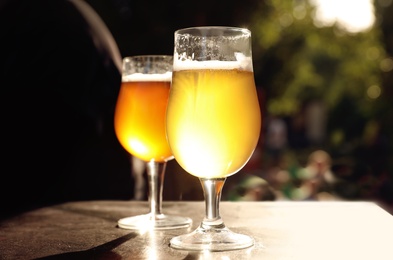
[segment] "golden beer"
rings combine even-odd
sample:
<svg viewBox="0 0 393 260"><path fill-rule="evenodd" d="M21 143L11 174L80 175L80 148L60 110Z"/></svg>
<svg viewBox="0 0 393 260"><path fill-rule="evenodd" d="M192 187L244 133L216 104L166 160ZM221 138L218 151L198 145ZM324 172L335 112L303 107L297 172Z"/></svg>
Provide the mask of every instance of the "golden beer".
<svg viewBox="0 0 393 260"><path fill-rule="evenodd" d="M168 138L173 154L180 165L189 173L199 178L218 178L227 177L237 172L247 163L253 152L259 139L261 124L261 115L255 85L253 72L236 69L192 69L174 71L173 74L170 101L167 112L167 130Z"/></svg>
<svg viewBox="0 0 393 260"><path fill-rule="evenodd" d="M120 90L116 107L115 120L115 129L117 137L124 148L131 154L145 161L165 162L173 158L172 153L166 139L165 128L165 118L170 86L170 81L123 81Z"/></svg>

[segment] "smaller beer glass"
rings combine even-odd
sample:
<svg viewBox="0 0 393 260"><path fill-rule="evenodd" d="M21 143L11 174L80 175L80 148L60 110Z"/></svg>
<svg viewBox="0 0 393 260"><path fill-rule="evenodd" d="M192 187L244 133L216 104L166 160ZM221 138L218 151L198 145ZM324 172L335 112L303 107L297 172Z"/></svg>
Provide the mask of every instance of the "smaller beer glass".
<svg viewBox="0 0 393 260"><path fill-rule="evenodd" d="M167 229L187 227L191 224L192 220L186 217L167 215L162 213L162 196L165 170L167 161L174 158L167 142L165 128L165 117L171 81L172 73L173 57L164 55L146 55L140 56L125 57L123 60L122 75L122 82L118 96L115 112L114 126L117 137L122 146L132 155L146 162L147 175L148 181L148 198L150 206L150 212L147 214L123 218L118 221L118 227L126 229Z"/></svg>

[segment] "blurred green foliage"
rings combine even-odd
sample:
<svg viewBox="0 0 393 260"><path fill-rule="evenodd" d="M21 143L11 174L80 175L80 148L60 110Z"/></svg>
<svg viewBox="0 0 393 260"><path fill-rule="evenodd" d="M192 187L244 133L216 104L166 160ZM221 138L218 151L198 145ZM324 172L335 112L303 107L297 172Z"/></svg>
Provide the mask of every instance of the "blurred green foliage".
<svg viewBox="0 0 393 260"><path fill-rule="evenodd" d="M289 1L271 0L269 1L261 1L258 10L254 12L250 21L250 28L253 33L254 42L253 43L255 71L257 82L268 92L267 112L278 115L291 115L299 111L302 102L306 100L315 99L323 100L331 108L335 108L344 97L354 99L362 114L372 118L379 110L377 103L383 101L383 96L372 98L366 94L371 86L382 87L380 64L386 57L378 28L374 28L368 31L354 34L348 33L336 26L320 28L314 26L312 15L315 9L306 1Z"/></svg>
<svg viewBox="0 0 393 260"><path fill-rule="evenodd" d="M370 183L389 177L387 188L380 183L366 189L391 189L382 195L377 191L366 191L376 197L393 196L393 154L393 131L392 86L393 60L389 51L387 39L393 39L392 27L387 28L384 24L391 24L392 19L388 8L392 9L392 4L380 7L376 2L376 24L368 30L356 33L350 33L337 24L327 27L316 26L313 17L316 8L306 0L266 0L258 2L250 15L247 25L253 34L253 57L256 82L265 94L265 104L263 104L266 118L273 115L283 118L293 118L303 111L305 105L312 101L317 101L323 104L327 112L326 138L322 144L308 146L305 151L293 149L300 156L306 157L312 150L323 149L332 154L334 164L346 164L344 176L359 184L358 197L362 192L362 185L370 186ZM388 203L393 203L391 198Z"/></svg>

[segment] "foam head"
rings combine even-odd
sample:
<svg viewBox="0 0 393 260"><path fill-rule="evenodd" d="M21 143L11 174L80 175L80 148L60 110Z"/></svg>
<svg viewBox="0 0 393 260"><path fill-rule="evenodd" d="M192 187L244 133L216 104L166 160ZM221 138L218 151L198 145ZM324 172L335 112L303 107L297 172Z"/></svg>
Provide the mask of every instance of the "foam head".
<svg viewBox="0 0 393 260"><path fill-rule="evenodd" d="M122 76L122 81L125 82L136 82L157 81L171 81L172 77L172 72L168 72L160 74L154 73L152 74L136 73L125 75Z"/></svg>

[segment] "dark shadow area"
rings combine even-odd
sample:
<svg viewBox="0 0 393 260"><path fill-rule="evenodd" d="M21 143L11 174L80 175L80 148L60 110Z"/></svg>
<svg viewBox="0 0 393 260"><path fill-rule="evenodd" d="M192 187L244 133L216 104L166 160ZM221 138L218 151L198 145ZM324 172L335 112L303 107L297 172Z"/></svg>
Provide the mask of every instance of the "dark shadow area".
<svg viewBox="0 0 393 260"><path fill-rule="evenodd" d="M0 7L0 28L2 41L0 51L0 84L2 89L0 115L2 128L1 145L2 152L0 182L0 218L39 207L68 201L106 199L131 199L133 194L133 183L129 156L119 144L113 131L113 113L121 78L120 71L121 57L115 42L105 24L94 11L82 1L64 0L41 0L35 1L23 0L9 1L3 0Z"/></svg>
<svg viewBox="0 0 393 260"><path fill-rule="evenodd" d="M37 258L35 260L47 260L54 259L52 260L71 259L104 259L113 260L122 259L122 257L116 253L112 252L112 250L122 244L135 237L136 235L135 233L131 233L113 240L103 244L87 250L74 252L69 252L61 254L54 255Z"/></svg>

